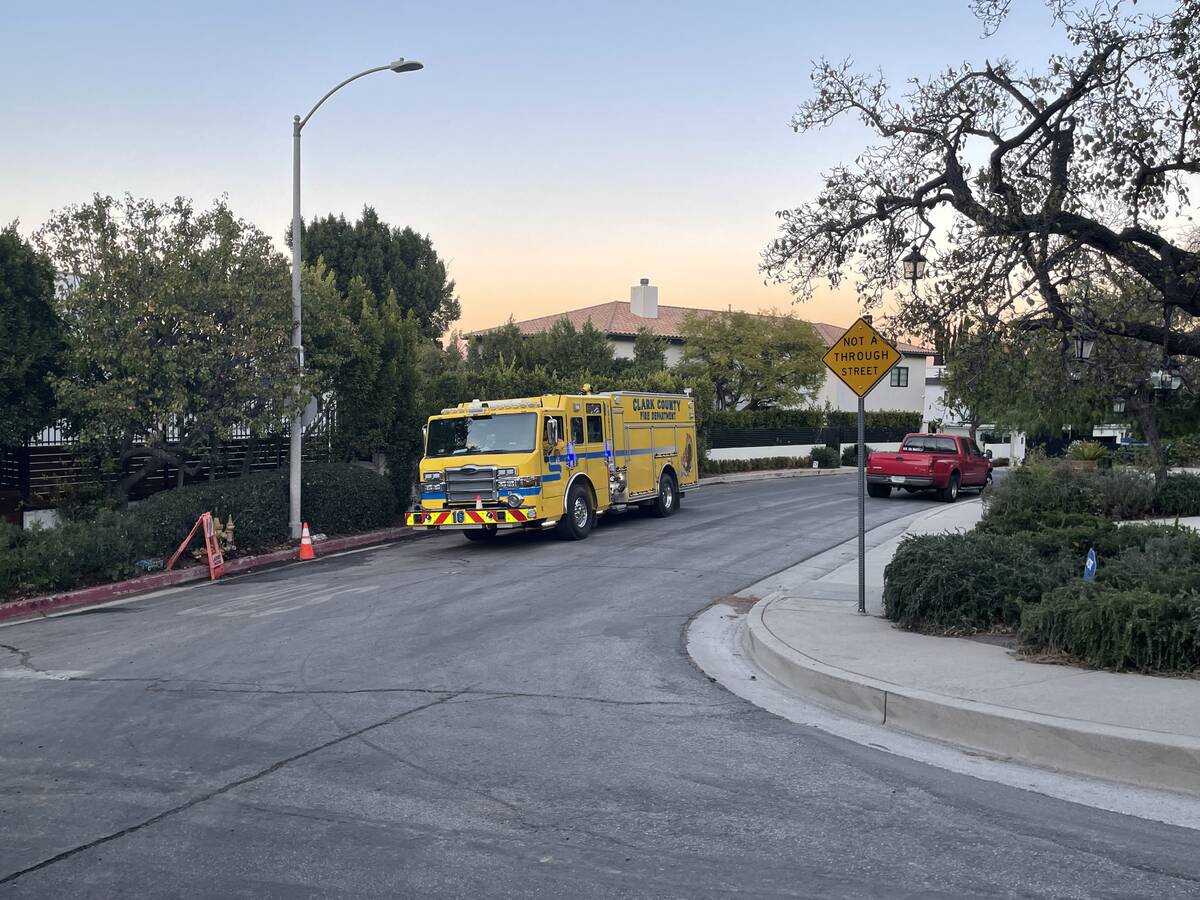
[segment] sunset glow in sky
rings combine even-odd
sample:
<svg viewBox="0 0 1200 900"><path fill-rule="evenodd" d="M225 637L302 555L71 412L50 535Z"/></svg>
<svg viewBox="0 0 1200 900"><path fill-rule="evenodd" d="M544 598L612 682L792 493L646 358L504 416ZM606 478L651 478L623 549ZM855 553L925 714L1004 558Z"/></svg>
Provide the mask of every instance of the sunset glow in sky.
<svg viewBox="0 0 1200 900"><path fill-rule="evenodd" d="M787 288L763 285L758 255L775 234L775 212L815 193L821 171L857 155L866 133L850 123L818 135L793 135L786 122L809 87L810 60L824 54L882 68L895 82L963 60L1010 55L1040 66L1055 39L1045 7L1030 0L997 37L984 42L964 0L921 2L579 2L159 3L13 3L5 12L7 37L0 72L5 134L0 144L0 223L18 218L28 234L53 210L98 192L167 198L181 193L202 204L224 192L235 210L282 242L291 206L290 120L347 75L402 55L423 61L427 69L407 75L377 74L345 88L319 111L304 131L304 215L356 214L372 203L385 220L429 233L458 284L466 330L627 297L629 288L643 275L659 286L662 304L747 309L789 304ZM796 311L804 318L847 324L858 312L852 292L824 293Z"/></svg>

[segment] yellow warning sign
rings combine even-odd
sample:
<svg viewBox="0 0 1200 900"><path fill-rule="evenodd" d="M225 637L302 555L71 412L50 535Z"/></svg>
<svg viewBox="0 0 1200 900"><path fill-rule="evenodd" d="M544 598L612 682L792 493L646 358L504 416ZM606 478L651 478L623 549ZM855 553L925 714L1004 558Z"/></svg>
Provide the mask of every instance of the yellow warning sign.
<svg viewBox="0 0 1200 900"><path fill-rule="evenodd" d="M875 387L895 364L902 359L901 353L869 324L864 319L858 318L824 355L823 360L828 368L859 397L863 397Z"/></svg>

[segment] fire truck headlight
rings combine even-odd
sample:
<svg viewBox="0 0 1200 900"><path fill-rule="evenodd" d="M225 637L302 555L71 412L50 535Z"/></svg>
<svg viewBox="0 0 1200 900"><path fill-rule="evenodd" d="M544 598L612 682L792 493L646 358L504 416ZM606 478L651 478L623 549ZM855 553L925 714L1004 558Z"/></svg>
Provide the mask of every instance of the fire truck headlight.
<svg viewBox="0 0 1200 900"><path fill-rule="evenodd" d="M507 477L498 479L498 488L502 490L512 490L537 487L541 482L541 477L536 475L531 476Z"/></svg>
<svg viewBox="0 0 1200 900"><path fill-rule="evenodd" d="M508 505L512 508L519 508L523 502L523 498L516 493L508 495L507 500Z"/></svg>

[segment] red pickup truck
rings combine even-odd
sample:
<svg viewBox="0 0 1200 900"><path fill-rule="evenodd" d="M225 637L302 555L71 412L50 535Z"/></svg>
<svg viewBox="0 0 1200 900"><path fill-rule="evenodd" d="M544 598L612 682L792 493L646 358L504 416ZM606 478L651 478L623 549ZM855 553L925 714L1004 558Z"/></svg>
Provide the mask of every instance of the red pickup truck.
<svg viewBox="0 0 1200 900"><path fill-rule="evenodd" d="M941 434L916 433L905 436L898 451L877 451L870 454L866 470L867 492L871 497L886 498L894 488L914 492L934 489L942 501L954 502L961 489L977 488L981 493L992 480L991 452L983 453L970 437Z"/></svg>

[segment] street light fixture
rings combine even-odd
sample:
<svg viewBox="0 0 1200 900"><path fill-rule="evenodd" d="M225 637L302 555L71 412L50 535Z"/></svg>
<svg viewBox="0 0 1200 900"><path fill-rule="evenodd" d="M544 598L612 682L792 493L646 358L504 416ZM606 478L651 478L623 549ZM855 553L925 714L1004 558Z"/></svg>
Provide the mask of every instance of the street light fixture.
<svg viewBox="0 0 1200 900"><path fill-rule="evenodd" d="M1081 333L1076 335L1074 339L1075 359L1083 361L1087 361L1092 357L1096 341L1092 334Z"/></svg>
<svg viewBox="0 0 1200 900"><path fill-rule="evenodd" d="M911 282L915 291L917 281L924 277L927 260L920 252L915 243L908 254L901 258L903 277Z"/></svg>
<svg viewBox="0 0 1200 900"><path fill-rule="evenodd" d="M292 344L296 374L296 394L300 395L304 364L301 324L302 313L300 268L301 246L301 131L318 108L331 96L349 83L367 75L382 71L391 71L398 74L420 70L424 65L418 61L399 58L389 63L362 71L342 81L326 93L302 119L298 114L293 119L293 205L292 228L292 301L293 313ZM298 412L291 422L289 453L289 526L292 539L299 539L301 532L301 465L303 429L303 412Z"/></svg>

